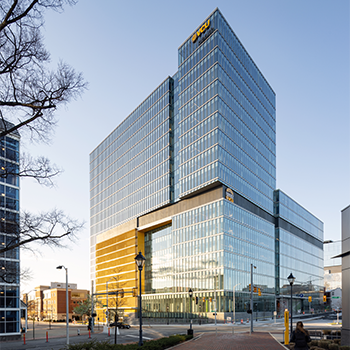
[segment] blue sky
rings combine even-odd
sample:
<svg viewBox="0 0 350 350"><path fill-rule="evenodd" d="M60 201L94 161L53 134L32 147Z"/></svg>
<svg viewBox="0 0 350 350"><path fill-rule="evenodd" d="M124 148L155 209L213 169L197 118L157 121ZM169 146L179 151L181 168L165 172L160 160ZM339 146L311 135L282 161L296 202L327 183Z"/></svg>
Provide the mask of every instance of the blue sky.
<svg viewBox="0 0 350 350"><path fill-rule="evenodd" d="M57 111L58 127L50 145L32 145L23 138L22 150L35 154L48 156L66 171L58 178L55 189L45 189L28 180L21 181L21 208L37 212L52 208L64 209L70 216L86 221L86 226L76 244L68 243L72 249L52 250L48 247L35 256L22 252L22 265L33 269L33 280L22 284L22 291L28 291L38 285L65 280L64 272L54 268L62 263L69 269L69 282L78 284L80 288L90 288L89 279L89 153L168 76L177 72L177 49L217 6L276 93L277 137L277 186L324 222L326 239L340 240L340 211L350 204L350 180L349 45L349 1L303 0L285 1L279 0L182 1L158 1L80 0L76 6L66 8L63 13L47 12L43 34L54 65L61 59L83 73L90 87L80 99Z"/></svg>

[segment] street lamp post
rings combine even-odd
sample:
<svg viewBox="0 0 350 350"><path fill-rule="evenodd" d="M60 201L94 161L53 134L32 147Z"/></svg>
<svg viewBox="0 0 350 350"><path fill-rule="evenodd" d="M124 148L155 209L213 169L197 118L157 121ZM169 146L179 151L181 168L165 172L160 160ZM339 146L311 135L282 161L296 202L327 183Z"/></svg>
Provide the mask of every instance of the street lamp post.
<svg viewBox="0 0 350 350"><path fill-rule="evenodd" d="M66 272L66 344L69 345L69 312L68 295L68 268L62 265L61 265L57 267L57 269L61 269L64 268Z"/></svg>
<svg viewBox="0 0 350 350"><path fill-rule="evenodd" d="M142 254L140 251L137 256L135 258L136 263L138 267L139 273L139 323L140 327L139 332L139 346L141 346L143 345L142 334L142 296L141 298L142 291L141 287L142 289L141 277L142 279L141 273L146 259Z"/></svg>
<svg viewBox="0 0 350 350"><path fill-rule="evenodd" d="M192 335L193 334L192 325L192 300L193 292L191 288L189 289L190 305L190 328L188 332L188 335Z"/></svg>
<svg viewBox="0 0 350 350"><path fill-rule="evenodd" d="M288 279L289 282L291 287L291 319L290 332L290 336L292 336L293 326L292 327L293 321L293 311L292 294L292 287L294 282L296 278L294 277L292 273L290 273L290 274L287 279Z"/></svg>

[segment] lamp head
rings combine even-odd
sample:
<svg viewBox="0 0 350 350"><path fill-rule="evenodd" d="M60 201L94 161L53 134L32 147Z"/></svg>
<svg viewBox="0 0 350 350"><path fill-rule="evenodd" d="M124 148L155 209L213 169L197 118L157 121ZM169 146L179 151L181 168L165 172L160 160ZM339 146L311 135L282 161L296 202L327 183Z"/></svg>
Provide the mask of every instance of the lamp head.
<svg viewBox="0 0 350 350"><path fill-rule="evenodd" d="M63 265L59 265L61 266L57 266L56 269L62 269L63 267Z"/></svg>
<svg viewBox="0 0 350 350"><path fill-rule="evenodd" d="M290 273L290 274L287 279L288 279L288 280L290 284L290 285L294 285L293 284L296 278L294 277L292 273Z"/></svg>
<svg viewBox="0 0 350 350"><path fill-rule="evenodd" d="M189 296L192 297L193 296L193 292L191 288L189 290Z"/></svg>
<svg viewBox="0 0 350 350"><path fill-rule="evenodd" d="M146 259L142 254L140 251L137 256L136 255L135 260L139 270L141 271L144 265Z"/></svg>

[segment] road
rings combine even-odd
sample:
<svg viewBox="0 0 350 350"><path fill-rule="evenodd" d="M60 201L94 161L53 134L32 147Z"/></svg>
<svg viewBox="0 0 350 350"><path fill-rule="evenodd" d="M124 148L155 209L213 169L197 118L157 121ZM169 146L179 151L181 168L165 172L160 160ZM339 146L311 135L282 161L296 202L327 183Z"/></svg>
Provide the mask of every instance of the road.
<svg viewBox="0 0 350 350"><path fill-rule="evenodd" d="M48 323L36 323L35 328L34 335L36 339L33 339L33 330L31 324L26 335L26 344L24 345L23 341L0 342L0 350L42 349L57 350L64 349L66 342L66 324L52 324L50 329ZM172 324L168 325L164 324L155 324L151 325L145 324L143 327L143 336L144 340L156 339L164 336L168 336L174 334L185 334L189 328L189 324ZM70 333L69 340L71 344L87 341L94 339L101 341L109 340L112 344L114 341L114 334L110 336L101 332L102 328L95 327L96 332L92 334L90 339L86 326L70 325L69 329ZM218 324L216 327L214 324L204 325L193 325L194 333L207 332L230 333L242 333L250 331L250 323L246 324ZM270 320L266 321L253 322L255 332L272 332L279 341L283 341L283 336L284 326L282 320L276 322ZM129 329L120 329L117 338L117 343L129 343L138 341L139 334L139 330L138 326L134 326ZM303 323L307 329L339 329L341 325L331 325L331 320L325 320L315 319L313 320L304 320ZM48 342L46 342L46 332L48 332ZM81 335L77 335L79 329Z"/></svg>

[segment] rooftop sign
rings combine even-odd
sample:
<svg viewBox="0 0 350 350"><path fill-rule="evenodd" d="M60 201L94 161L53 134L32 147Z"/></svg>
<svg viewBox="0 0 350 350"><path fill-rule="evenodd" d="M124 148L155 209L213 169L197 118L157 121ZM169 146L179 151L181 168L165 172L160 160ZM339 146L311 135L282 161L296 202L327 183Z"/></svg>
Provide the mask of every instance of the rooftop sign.
<svg viewBox="0 0 350 350"><path fill-rule="evenodd" d="M203 24L193 35L192 38L192 42L195 43L198 38L209 28L210 24L210 19L208 19L208 21Z"/></svg>

